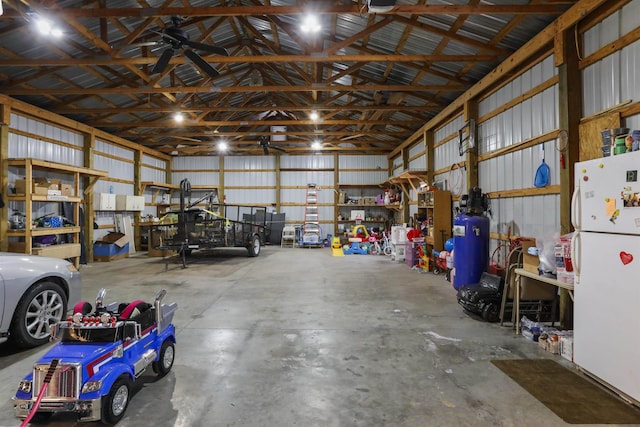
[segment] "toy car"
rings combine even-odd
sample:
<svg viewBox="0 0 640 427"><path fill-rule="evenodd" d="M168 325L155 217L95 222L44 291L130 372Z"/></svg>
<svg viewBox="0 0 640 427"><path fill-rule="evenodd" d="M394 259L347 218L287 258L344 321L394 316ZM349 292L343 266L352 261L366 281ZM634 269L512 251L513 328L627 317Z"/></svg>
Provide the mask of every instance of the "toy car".
<svg viewBox="0 0 640 427"><path fill-rule="evenodd" d="M14 398L14 408L16 417L25 419L25 423L35 417L40 421L46 420L53 414L59 412L77 412L80 421L101 421L106 424L115 424L123 417L130 398L133 383L150 365L158 376L164 376L171 370L174 361L175 328L172 322L177 303L162 304L166 291L160 291L152 304L139 300L128 303L114 303L104 306L103 301L106 291L102 288L98 293L94 311L88 302L76 303L73 316L53 326L51 334L59 342L34 364L33 372L27 375L21 382Z"/></svg>
<svg viewBox="0 0 640 427"><path fill-rule="evenodd" d="M484 320L488 322L495 322L499 320L500 308L504 286L504 280L499 276L483 272L479 283L466 285L459 288L457 292L457 301L464 309L474 314L481 315Z"/></svg>

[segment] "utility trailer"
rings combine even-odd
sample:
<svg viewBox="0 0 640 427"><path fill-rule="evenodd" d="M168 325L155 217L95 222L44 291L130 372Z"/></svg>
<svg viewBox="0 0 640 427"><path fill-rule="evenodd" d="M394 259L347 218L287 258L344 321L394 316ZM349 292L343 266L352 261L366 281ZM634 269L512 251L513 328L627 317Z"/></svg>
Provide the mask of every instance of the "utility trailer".
<svg viewBox="0 0 640 427"><path fill-rule="evenodd" d="M172 211L167 214L175 219L175 223L165 229L163 240L158 249L175 250L182 256L183 266L186 267L186 258L194 250L227 247L242 247L246 248L250 257L256 257L267 240L269 229L267 221L267 207L232 205L218 202L217 191L213 191L193 202L187 202L190 198L191 188L188 180L183 180L180 185L181 189L180 207L179 211Z"/></svg>

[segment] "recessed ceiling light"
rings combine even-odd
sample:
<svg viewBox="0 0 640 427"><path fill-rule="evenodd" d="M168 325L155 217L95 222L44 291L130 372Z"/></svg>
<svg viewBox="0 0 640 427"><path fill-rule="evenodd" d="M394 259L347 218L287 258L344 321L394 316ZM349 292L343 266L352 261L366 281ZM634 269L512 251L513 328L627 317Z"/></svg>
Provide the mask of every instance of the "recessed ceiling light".
<svg viewBox="0 0 640 427"><path fill-rule="evenodd" d="M318 20L317 16L313 15L308 15L304 17L304 18L300 27L303 33L314 34L320 32L322 28Z"/></svg>
<svg viewBox="0 0 640 427"><path fill-rule="evenodd" d="M35 24L41 34L47 36L52 36L57 38L61 37L63 33L61 29L53 26L52 22L47 19L40 17L36 17Z"/></svg>

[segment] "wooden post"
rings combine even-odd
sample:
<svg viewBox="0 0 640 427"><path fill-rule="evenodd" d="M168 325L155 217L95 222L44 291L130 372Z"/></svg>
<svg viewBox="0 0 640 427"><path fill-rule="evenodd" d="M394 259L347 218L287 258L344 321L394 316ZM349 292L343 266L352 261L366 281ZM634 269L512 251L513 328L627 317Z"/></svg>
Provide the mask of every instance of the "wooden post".
<svg viewBox="0 0 640 427"><path fill-rule="evenodd" d="M0 196L4 205L0 210L0 251L8 251L8 239L7 234L8 228L9 208L8 197L7 199L9 185L8 178L8 166L7 162L8 156L8 138L10 119L10 107L3 103L0 107L0 172L2 173L0 183L2 190L0 190Z"/></svg>
<svg viewBox="0 0 640 427"><path fill-rule="evenodd" d="M474 139L473 143L473 147L468 149L466 153L466 177L467 191L478 186L478 180L477 139ZM478 110L477 102L474 100L469 100L463 104L463 114L465 122L471 126L470 122L473 120L474 126L475 128L477 122ZM474 128L474 135L476 133Z"/></svg>
<svg viewBox="0 0 640 427"><path fill-rule="evenodd" d="M572 229L571 219L571 199L573 191L574 173L574 163L579 160L579 131L580 117L582 110L582 84L573 29L570 28L555 38L554 54L559 55L555 60L558 67L559 81L559 124L561 132L566 132L566 148L560 153L564 158L564 166L561 165L560 174L560 216L561 234L569 233ZM572 328L572 305L567 291L560 291L560 322L565 327ZM560 134L558 144L562 143Z"/></svg>
<svg viewBox="0 0 640 427"><path fill-rule="evenodd" d="M87 265L93 261L93 239L94 209L94 192L92 190L84 193L84 222L83 226L84 232L84 243L86 250L86 259ZM92 169L94 164L95 133L85 133L83 146L84 167ZM91 178L87 176L84 180L84 188L88 188ZM80 195L79 188L76 194Z"/></svg>

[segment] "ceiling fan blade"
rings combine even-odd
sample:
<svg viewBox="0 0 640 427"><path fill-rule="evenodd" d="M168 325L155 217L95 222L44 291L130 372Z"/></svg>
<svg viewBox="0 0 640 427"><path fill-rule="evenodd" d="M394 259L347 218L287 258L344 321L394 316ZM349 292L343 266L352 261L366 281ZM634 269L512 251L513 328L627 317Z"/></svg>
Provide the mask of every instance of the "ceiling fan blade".
<svg viewBox="0 0 640 427"><path fill-rule="evenodd" d="M203 143L204 141L198 139L187 137L177 135L173 135L174 138L192 142Z"/></svg>
<svg viewBox="0 0 640 427"><path fill-rule="evenodd" d="M183 44L191 47L198 50L209 52L224 56L229 56L228 51L224 48L197 42L189 40L183 40Z"/></svg>
<svg viewBox="0 0 640 427"><path fill-rule="evenodd" d="M267 145L262 145L263 151L264 154L267 155L269 154L269 149Z"/></svg>
<svg viewBox="0 0 640 427"><path fill-rule="evenodd" d="M174 51L172 48L167 48L169 49L164 50L158 61L155 65L151 72L153 74L158 73L162 73L166 68L170 60L173 55Z"/></svg>
<svg viewBox="0 0 640 427"><path fill-rule="evenodd" d="M213 78L219 76L219 73L208 63L199 55L195 52L191 50L187 49L184 52L186 56L190 59L204 72L208 75Z"/></svg>

